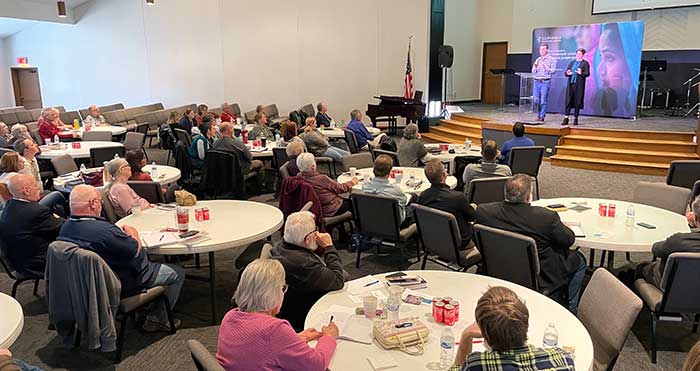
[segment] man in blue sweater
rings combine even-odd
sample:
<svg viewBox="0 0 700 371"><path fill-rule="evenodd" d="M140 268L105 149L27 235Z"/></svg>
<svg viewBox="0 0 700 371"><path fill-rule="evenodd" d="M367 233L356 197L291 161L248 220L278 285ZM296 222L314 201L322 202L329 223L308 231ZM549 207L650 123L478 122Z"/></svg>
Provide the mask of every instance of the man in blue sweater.
<svg viewBox="0 0 700 371"><path fill-rule="evenodd" d="M508 164L509 160L509 156L510 152L513 147L523 147L536 146L533 140L525 136L524 137L525 129L525 125L521 122L516 122L513 126L512 131L515 137L505 142L502 149L501 154L500 163Z"/></svg>
<svg viewBox="0 0 700 371"><path fill-rule="evenodd" d="M358 150L366 146L369 141L374 145L375 143L375 139L373 135L369 133L369 132L362 122L362 114L360 110L356 109L350 112L351 120L347 126L347 130L351 131L355 134L358 144Z"/></svg>

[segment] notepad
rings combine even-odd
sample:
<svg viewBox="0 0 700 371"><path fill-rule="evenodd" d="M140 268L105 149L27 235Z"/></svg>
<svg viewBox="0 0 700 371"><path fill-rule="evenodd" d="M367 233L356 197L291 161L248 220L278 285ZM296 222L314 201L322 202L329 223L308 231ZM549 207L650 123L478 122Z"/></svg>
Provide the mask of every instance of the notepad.
<svg viewBox="0 0 700 371"><path fill-rule="evenodd" d="M329 318L333 315L333 321L337 326L339 330L339 334L338 338L341 339L360 343L369 344L373 343L372 321L363 316L355 315L351 308L348 308L336 305L332 305L322 318ZM325 325L328 323L321 323L321 325Z"/></svg>
<svg viewBox="0 0 700 371"><path fill-rule="evenodd" d="M580 222L576 222L570 221L572 222L565 222L567 221L563 222L570 227L569 228L574 232L576 238L584 238L587 236L584 232L581 227Z"/></svg>
<svg viewBox="0 0 700 371"><path fill-rule="evenodd" d="M398 365L392 356L388 354L383 354L381 355L377 355L367 358L370 365L375 371L391 369L392 368L398 367Z"/></svg>
<svg viewBox="0 0 700 371"><path fill-rule="evenodd" d="M179 238L176 232L152 232L141 236L144 246L148 248L153 248L168 245L175 244L179 242Z"/></svg>
<svg viewBox="0 0 700 371"><path fill-rule="evenodd" d="M357 296L363 295L363 294L378 288L381 288L382 286L381 282L376 278L371 275L366 276L352 281L347 283L347 290L349 294Z"/></svg>

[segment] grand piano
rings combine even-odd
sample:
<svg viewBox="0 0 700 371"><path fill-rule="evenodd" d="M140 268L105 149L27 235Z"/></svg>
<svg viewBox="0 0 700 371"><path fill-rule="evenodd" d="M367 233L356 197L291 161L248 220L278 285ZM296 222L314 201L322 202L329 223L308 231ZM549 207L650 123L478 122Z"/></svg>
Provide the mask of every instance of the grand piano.
<svg viewBox="0 0 700 371"><path fill-rule="evenodd" d="M389 134L395 134L397 126L397 117L404 117L407 121L407 123L416 122L425 115L426 105L421 100L422 96L422 92L416 91L414 99L407 99L403 97L395 96L375 96L374 98L381 100L379 104L368 104L366 115L371 119L373 127L376 127L378 122L387 122L389 126Z"/></svg>

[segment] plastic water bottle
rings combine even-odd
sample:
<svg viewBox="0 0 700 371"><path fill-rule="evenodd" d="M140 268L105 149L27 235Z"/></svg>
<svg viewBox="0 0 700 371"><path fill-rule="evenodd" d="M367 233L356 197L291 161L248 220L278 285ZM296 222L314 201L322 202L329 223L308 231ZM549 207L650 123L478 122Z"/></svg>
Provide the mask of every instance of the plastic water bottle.
<svg viewBox="0 0 700 371"><path fill-rule="evenodd" d="M151 165L151 176L153 179L157 178L158 174L158 169L156 164L154 160Z"/></svg>
<svg viewBox="0 0 700 371"><path fill-rule="evenodd" d="M545 330L543 338L543 347L547 348L548 347L556 347L558 344L558 333L554 324L555 323L550 323L546 329Z"/></svg>
<svg viewBox="0 0 700 371"><path fill-rule="evenodd" d="M114 159L119 159L119 157L118 153L115 153L113 160Z"/></svg>
<svg viewBox="0 0 700 371"><path fill-rule="evenodd" d="M399 317L399 312L401 303L401 299L402 287L392 286L389 291L390 291L389 297L386 302L386 307L388 314L388 318L392 320L397 320Z"/></svg>
<svg viewBox="0 0 700 371"><path fill-rule="evenodd" d="M85 173L87 169L85 164L83 162L80 167L80 171L81 173Z"/></svg>
<svg viewBox="0 0 700 371"><path fill-rule="evenodd" d="M275 143L276 147L280 147L281 145L281 137L279 133L276 133L275 136Z"/></svg>
<svg viewBox="0 0 700 371"><path fill-rule="evenodd" d="M444 370L448 370L454 362L455 352L455 339L450 326L446 326L441 335L440 342L440 368Z"/></svg>
<svg viewBox="0 0 700 371"><path fill-rule="evenodd" d="M627 207L625 223L626 227L634 227L635 223L635 216L636 212L633 204L630 204L628 208Z"/></svg>
<svg viewBox="0 0 700 371"><path fill-rule="evenodd" d="M56 144L60 142L59 140L59 136L57 134L55 135L54 135L53 139L53 143L55 143Z"/></svg>

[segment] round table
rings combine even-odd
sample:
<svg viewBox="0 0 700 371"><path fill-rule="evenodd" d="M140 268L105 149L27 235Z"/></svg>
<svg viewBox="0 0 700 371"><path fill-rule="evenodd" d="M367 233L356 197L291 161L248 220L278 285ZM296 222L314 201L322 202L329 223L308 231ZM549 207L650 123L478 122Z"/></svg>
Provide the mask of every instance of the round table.
<svg viewBox="0 0 700 371"><path fill-rule="evenodd" d="M343 129L335 127L336 128L319 128L319 131L325 135L328 138L345 139L345 134ZM374 127L366 127L369 133L374 136L381 134L381 129Z"/></svg>
<svg viewBox="0 0 700 371"><path fill-rule="evenodd" d="M84 142L76 142L80 144L80 148L73 148L71 143L61 143L60 147L53 145L49 147L44 145L40 147L41 153L36 156L37 159L52 159L67 154L76 159L85 159L90 158L90 148L110 148L123 147L123 143L100 141L86 141Z"/></svg>
<svg viewBox="0 0 700 371"><path fill-rule="evenodd" d="M249 149L251 151L252 157L256 159L272 157L273 153L272 149L276 147L275 141L266 140L266 147L253 147L252 144L253 140L249 140L246 145Z"/></svg>
<svg viewBox="0 0 700 371"><path fill-rule="evenodd" d="M477 146L472 146L467 150L464 145L459 145L444 143L439 143L437 144L425 144L426 149L428 149L429 155L432 158L436 158L448 165L448 174L454 174L455 170L455 166L454 161L457 156L466 156L476 158L481 158L481 147ZM448 150L437 153L431 152L431 149L439 148L442 145L448 145ZM454 149L454 153L449 152L450 149Z"/></svg>
<svg viewBox="0 0 700 371"><path fill-rule="evenodd" d="M613 260L615 251L624 252L651 252L652 243L663 240L675 233L690 231L686 217L683 215L659 208L641 204L611 200L587 198L556 198L552 199L543 199L533 202L533 205L546 207L547 205L564 204L569 210L559 212L561 220L570 224L574 223L579 224L586 237L576 237L576 246L608 251L608 268L612 269ZM635 223L643 222L653 225L657 229L649 229L636 225L629 227L625 226L626 212L630 204L635 205ZM599 203L616 204L615 218L598 216L598 209ZM591 208L583 211L570 210L577 205L584 205Z"/></svg>
<svg viewBox="0 0 700 371"><path fill-rule="evenodd" d="M2 320L0 320L0 348L6 349L13 345L13 344L19 336L22 330L24 322L23 310L20 304L12 297L3 293L0 293L0 313L2 313Z"/></svg>
<svg viewBox="0 0 700 371"><path fill-rule="evenodd" d="M117 136L125 134L128 128L120 126L105 125L103 126L92 126L89 131L102 132L110 132L113 136ZM73 133L77 133L80 139L86 131L84 126L82 126L77 130L74 129L68 130Z"/></svg>
<svg viewBox="0 0 700 371"><path fill-rule="evenodd" d="M426 177L423 168L403 167L395 167L392 169L403 170L403 178L401 183L399 186L403 192L409 195L418 195L430 187L430 183ZM357 169L357 173L362 177L361 181L353 187L353 191L357 192L360 191L364 182L369 182L374 177L372 168L364 168L362 169ZM408 187L406 184L412 174L417 179L422 180L422 182L418 188ZM453 190L457 184L457 179L453 176L448 176L445 183ZM343 183L352 179L347 172L340 175L337 179L338 182ZM390 183L396 185L395 180L390 178Z"/></svg>
<svg viewBox="0 0 700 371"><path fill-rule="evenodd" d="M571 313L559 304L539 293L519 285L486 276L464 273L440 271L404 271L408 274L422 276L428 283L428 287L417 291L426 294L440 297L449 296L460 302L459 320L452 328L455 339L459 340L462 330L474 322L474 311L478 300L490 286L505 286L516 292L525 302L530 312L528 337L529 343L535 346L542 346L542 340L545 328L553 322L559 334L559 346L575 347L574 355L576 370L589 370L593 360L593 347L591 338L583 324ZM389 354L399 366L396 370L427 370L427 364L439 362L439 340L445 325L433 322L430 305L422 304L418 306L401 302L399 318L418 316L430 329L430 335L425 347L424 354L417 356L408 355L398 350L385 350L378 344L362 344L338 339L337 347L329 368L335 371L352 370L352 371L373 370L366 358ZM305 328L313 327L318 328L328 322L327 312L332 305L347 307L354 313L354 309L362 304L355 304L347 290L347 283L344 289L326 294L311 308L305 322ZM382 282L381 290L388 297L388 291L384 282L384 274L373 276Z"/></svg>
<svg viewBox="0 0 700 371"><path fill-rule="evenodd" d="M175 167L168 166L162 165L156 165L157 177L155 178L152 177L153 181L157 182L162 185L167 185L173 183L177 181L181 178L181 170ZM142 168L142 171L152 176L152 165L147 165Z"/></svg>
<svg viewBox="0 0 700 371"><path fill-rule="evenodd" d="M180 179L181 175L180 169L174 167L162 165L156 165L157 169L158 177L153 180L164 186L175 182ZM67 183L78 179L80 171L76 171L54 178L53 185L55 190L66 193L70 193L75 186ZM100 172L103 170L102 166L97 168L90 168L85 171L89 173L98 171ZM142 171L149 174L151 173L151 165L143 167ZM100 190L104 187L101 186L96 188Z"/></svg>
<svg viewBox="0 0 700 371"><path fill-rule="evenodd" d="M155 255L180 255L208 253L209 259L209 272L212 318L212 323L217 324L215 295L214 291L216 279L215 272L215 252L247 245L271 235L279 229L283 223L283 214L278 208L264 203L246 201L224 200L200 201L194 207L190 207L190 230L205 230L209 235L209 239L190 246L179 244L164 246L157 248L148 248L147 253ZM117 226L129 225L135 228L142 234L157 232L163 229L176 227L176 216L175 210L164 211L159 208L152 208L141 212L138 216L130 215L118 221ZM194 208L209 207L210 221L196 222L194 215Z"/></svg>

